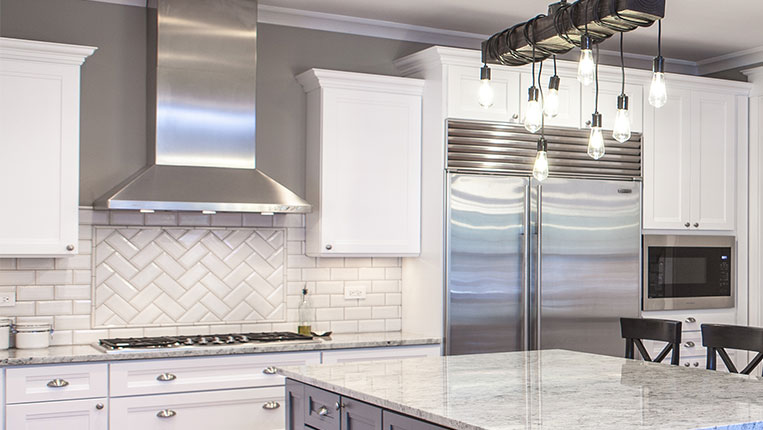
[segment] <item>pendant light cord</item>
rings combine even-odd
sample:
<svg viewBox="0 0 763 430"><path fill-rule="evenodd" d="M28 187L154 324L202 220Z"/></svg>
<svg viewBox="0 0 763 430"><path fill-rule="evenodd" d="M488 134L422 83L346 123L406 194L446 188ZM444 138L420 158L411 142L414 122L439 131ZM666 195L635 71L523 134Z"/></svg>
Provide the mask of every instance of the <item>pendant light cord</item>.
<svg viewBox="0 0 763 430"><path fill-rule="evenodd" d="M544 135L545 119L545 114L541 113L541 137L544 138L545 134ZM541 106L545 105L544 95L542 85L540 85L539 92L540 92ZM539 66L538 75L538 82L541 82L541 78L542 72L543 61L541 61Z"/></svg>
<svg viewBox="0 0 763 430"><path fill-rule="evenodd" d="M658 56L661 56L661 20L662 19L658 20Z"/></svg>
<svg viewBox="0 0 763 430"><path fill-rule="evenodd" d="M599 113L598 112L599 86L598 76L599 56L599 46L597 43L595 46L596 51L595 58L595 69L594 73L595 81L595 114Z"/></svg>
<svg viewBox="0 0 763 430"><path fill-rule="evenodd" d="M624 36L622 31L620 34L620 51L621 67L622 79L621 94L624 95L625 93L625 74L624 59L623 42Z"/></svg>
<svg viewBox="0 0 763 430"><path fill-rule="evenodd" d="M554 75L555 77L557 74L557 70L556 55L553 56Z"/></svg>

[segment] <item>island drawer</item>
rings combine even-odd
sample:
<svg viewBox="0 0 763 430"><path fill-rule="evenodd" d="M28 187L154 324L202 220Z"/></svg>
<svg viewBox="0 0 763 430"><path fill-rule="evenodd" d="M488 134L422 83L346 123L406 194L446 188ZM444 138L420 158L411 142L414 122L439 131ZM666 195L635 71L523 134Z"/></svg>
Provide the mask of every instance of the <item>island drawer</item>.
<svg viewBox="0 0 763 430"><path fill-rule="evenodd" d="M6 400L8 404L47 401L83 399L89 398L106 397L108 389L108 365L104 363L97 364L84 364L16 367L8 368L6 372Z"/></svg>
<svg viewBox="0 0 763 430"><path fill-rule="evenodd" d="M383 430L447 430L447 428L433 424L385 410L383 413Z"/></svg>
<svg viewBox="0 0 763 430"><path fill-rule="evenodd" d="M277 366L294 366L320 363L320 352L296 352L294 353L260 354L191 358L147 360L113 363L110 368L110 395L115 397L152 394L164 394L182 392L284 385L284 378L274 373Z"/></svg>
<svg viewBox="0 0 763 430"><path fill-rule="evenodd" d="M318 430L340 430L340 395L307 385L305 385L304 397L305 399L305 412L304 423Z"/></svg>

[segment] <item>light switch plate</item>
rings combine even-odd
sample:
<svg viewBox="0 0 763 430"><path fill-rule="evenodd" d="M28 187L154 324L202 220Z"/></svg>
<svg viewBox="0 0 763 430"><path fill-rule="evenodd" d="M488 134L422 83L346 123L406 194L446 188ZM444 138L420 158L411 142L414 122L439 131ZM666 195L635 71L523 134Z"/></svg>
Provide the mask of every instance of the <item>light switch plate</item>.
<svg viewBox="0 0 763 430"><path fill-rule="evenodd" d="M15 292L0 292L0 307L10 307L15 306L16 302L16 299Z"/></svg>
<svg viewBox="0 0 763 430"><path fill-rule="evenodd" d="M351 285L345 287L345 299L365 299L367 292L367 286L362 284L358 285Z"/></svg>

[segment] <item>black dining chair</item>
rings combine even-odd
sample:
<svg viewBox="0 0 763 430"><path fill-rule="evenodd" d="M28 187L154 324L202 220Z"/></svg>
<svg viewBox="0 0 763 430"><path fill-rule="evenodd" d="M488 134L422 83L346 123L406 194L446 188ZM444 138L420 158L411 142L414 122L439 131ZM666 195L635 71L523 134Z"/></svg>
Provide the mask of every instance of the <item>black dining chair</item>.
<svg viewBox="0 0 763 430"><path fill-rule="evenodd" d="M707 359L706 368L710 370L716 370L717 358L718 354L730 373L750 374L763 359L763 328L743 326L712 324L702 324L701 327L703 346L707 347ZM725 349L725 348L757 352L756 355L741 372L738 371Z"/></svg>
<svg viewBox="0 0 763 430"><path fill-rule="evenodd" d="M638 349L643 359L647 361L660 362L672 351L671 360L671 365L678 365L680 357L680 348L682 323L678 321L658 319L621 318L621 333L626 342L625 354L625 358L634 359L635 352L634 346ZM657 356L652 360L643 343L642 340L649 340L667 342L667 344Z"/></svg>

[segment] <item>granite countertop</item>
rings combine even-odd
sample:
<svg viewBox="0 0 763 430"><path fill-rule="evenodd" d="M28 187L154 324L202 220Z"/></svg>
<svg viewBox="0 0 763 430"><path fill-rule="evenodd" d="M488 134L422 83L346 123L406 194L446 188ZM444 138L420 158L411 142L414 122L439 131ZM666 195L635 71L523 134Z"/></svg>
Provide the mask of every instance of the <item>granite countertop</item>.
<svg viewBox="0 0 763 430"><path fill-rule="evenodd" d="M763 381L756 377L739 375L560 350L488 354L282 368L280 374L296 380L450 428L462 430L631 428L647 429L693 429L698 428L763 429Z"/></svg>
<svg viewBox="0 0 763 430"><path fill-rule="evenodd" d="M328 339L319 338L309 342L290 342L203 347L183 347L172 349L162 349L106 353L92 345L55 346L43 349L29 349L25 350L11 349L0 352L0 366L9 366L39 364L50 364L145 359L171 358L184 357L283 352L306 351L315 351L337 349L436 344L440 344L440 338L401 332L381 332L379 333L335 334Z"/></svg>

